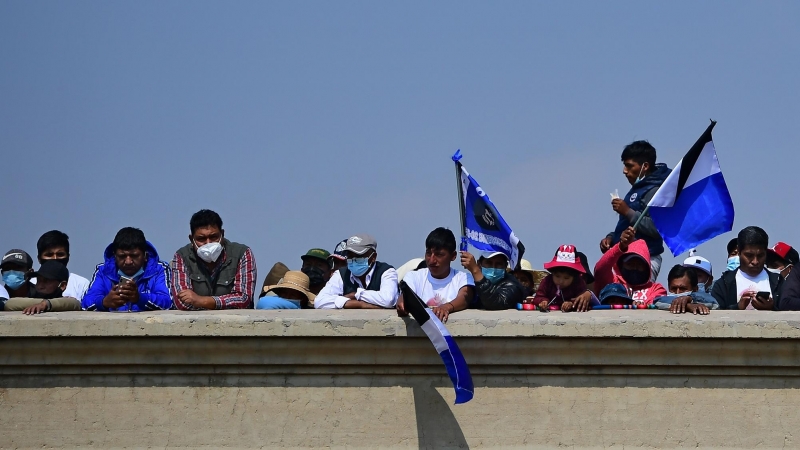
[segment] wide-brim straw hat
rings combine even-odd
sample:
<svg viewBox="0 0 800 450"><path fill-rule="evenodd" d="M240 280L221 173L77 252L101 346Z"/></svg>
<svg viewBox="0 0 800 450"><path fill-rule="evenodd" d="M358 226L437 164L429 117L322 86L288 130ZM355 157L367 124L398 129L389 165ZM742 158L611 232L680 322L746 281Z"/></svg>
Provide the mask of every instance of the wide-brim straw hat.
<svg viewBox="0 0 800 450"><path fill-rule="evenodd" d="M263 292L267 293L276 289L289 289L294 290L303 294L308 298L309 302L314 302L316 295L309 291L309 287L310 283L307 275L300 271L289 271L284 274L284 276L277 284L269 286L265 286Z"/></svg>
<svg viewBox="0 0 800 450"><path fill-rule="evenodd" d="M542 280L549 274L547 271L541 270L533 269L532 265L529 261L525 259L520 259L520 268L519 270L527 272L531 275L534 285L534 286L538 287Z"/></svg>

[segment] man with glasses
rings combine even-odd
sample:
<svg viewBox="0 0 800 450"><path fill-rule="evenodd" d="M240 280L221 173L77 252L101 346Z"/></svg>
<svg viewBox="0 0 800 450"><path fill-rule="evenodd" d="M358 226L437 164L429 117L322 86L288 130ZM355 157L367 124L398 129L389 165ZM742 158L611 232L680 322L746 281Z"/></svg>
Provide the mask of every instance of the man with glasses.
<svg viewBox="0 0 800 450"><path fill-rule="evenodd" d="M171 263L173 279L172 294L175 307L182 310L239 309L252 308L256 279L256 265L254 257L249 247L225 239L221 218L216 212L204 209L194 214L190 221L190 243L178 250Z"/></svg>
<svg viewBox="0 0 800 450"><path fill-rule="evenodd" d="M348 238L344 251L347 259L347 265L334 273L314 301L315 309L370 309L395 308L399 296L397 272L393 267L385 263L377 261L377 242L371 235L359 234Z"/></svg>

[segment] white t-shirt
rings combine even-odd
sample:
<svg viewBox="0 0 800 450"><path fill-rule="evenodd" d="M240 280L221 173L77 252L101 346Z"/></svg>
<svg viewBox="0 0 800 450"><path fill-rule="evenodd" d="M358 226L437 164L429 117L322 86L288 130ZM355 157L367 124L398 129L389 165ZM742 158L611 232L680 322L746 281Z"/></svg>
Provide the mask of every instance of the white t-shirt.
<svg viewBox="0 0 800 450"><path fill-rule="evenodd" d="M413 291L429 306L438 306L453 301L456 297L460 289L465 286L474 286L474 281L471 274L450 268L450 273L445 279L436 279L430 275L429 269L425 268L416 271L410 272L405 275L404 280Z"/></svg>
<svg viewBox="0 0 800 450"><path fill-rule="evenodd" d="M89 280L79 275L70 272L67 287L63 294L64 297L70 297L75 298L80 301L86 293L90 284ZM35 277L30 280L32 284L36 285L36 279Z"/></svg>
<svg viewBox="0 0 800 450"><path fill-rule="evenodd" d="M771 292L771 288L769 280L768 271L763 269L760 274L755 277L752 277L746 274L742 270L738 270L736 276L737 300L741 299L743 293L749 291L756 292ZM746 308L748 310L753 310L755 309L750 302Z"/></svg>

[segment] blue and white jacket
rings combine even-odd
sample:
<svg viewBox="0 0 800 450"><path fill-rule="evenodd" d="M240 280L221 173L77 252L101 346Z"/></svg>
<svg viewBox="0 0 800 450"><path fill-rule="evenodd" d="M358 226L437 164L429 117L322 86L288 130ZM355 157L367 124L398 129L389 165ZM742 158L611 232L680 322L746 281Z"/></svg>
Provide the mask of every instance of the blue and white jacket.
<svg viewBox="0 0 800 450"><path fill-rule="evenodd" d="M141 311L170 309L173 303L170 293L170 278L171 274L169 264L160 260L157 251L148 240L144 272L141 277L136 281L139 293L139 302L135 304L126 304L119 308L107 308L103 306L103 300L116 284L120 282L112 244L107 247L104 253L105 262L97 266L89 287L81 302L82 309L90 311Z"/></svg>

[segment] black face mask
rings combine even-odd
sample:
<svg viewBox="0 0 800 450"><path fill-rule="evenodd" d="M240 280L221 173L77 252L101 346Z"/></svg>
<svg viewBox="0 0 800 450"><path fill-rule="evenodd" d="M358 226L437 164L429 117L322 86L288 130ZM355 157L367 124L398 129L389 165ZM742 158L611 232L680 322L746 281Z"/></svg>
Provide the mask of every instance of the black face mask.
<svg viewBox="0 0 800 450"><path fill-rule="evenodd" d="M326 283L323 270L314 266L309 267L305 267L300 270L309 277L309 281L310 285L315 286L321 285Z"/></svg>
<svg viewBox="0 0 800 450"><path fill-rule="evenodd" d="M44 294L40 293L37 291L34 296L34 298L47 299L53 299L63 297L63 292L62 290L57 288L53 293L49 294Z"/></svg>
<svg viewBox="0 0 800 450"><path fill-rule="evenodd" d="M650 278L650 273L643 271L639 271L622 268L620 268L621 276L627 281L629 285L633 286L637 286L642 285L648 282Z"/></svg>
<svg viewBox="0 0 800 450"><path fill-rule="evenodd" d="M66 258L55 259L53 260L59 262L62 264L66 267L68 266L69 258L70 257L66 257Z"/></svg>

